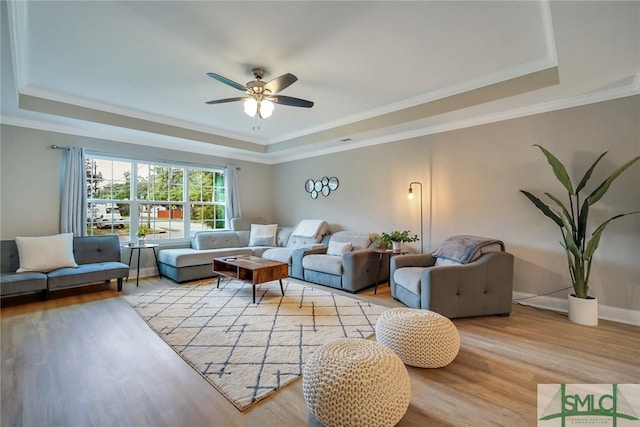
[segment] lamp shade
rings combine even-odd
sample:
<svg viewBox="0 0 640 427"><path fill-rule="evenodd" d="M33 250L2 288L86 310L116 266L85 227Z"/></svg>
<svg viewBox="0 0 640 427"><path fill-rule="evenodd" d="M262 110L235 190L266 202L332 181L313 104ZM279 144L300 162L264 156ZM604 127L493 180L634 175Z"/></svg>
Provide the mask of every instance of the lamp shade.
<svg viewBox="0 0 640 427"><path fill-rule="evenodd" d="M266 99L261 101L259 105L259 114L261 118L267 118L271 116L274 109L274 103Z"/></svg>
<svg viewBox="0 0 640 427"><path fill-rule="evenodd" d="M424 244L423 221L423 194L422 196L423 190L422 183L417 181L412 181L409 186L408 198L413 200L413 185L418 185L420 188L420 232L421 252L419 253L424 253Z"/></svg>
<svg viewBox="0 0 640 427"><path fill-rule="evenodd" d="M248 98L244 103L244 111L247 115L254 118L257 112L258 104L255 98Z"/></svg>
<svg viewBox="0 0 640 427"><path fill-rule="evenodd" d="M255 117L256 115L260 118L267 118L271 116L273 112L274 108L274 103L268 100L264 99L259 101L254 98L248 98L244 103L244 112L251 117Z"/></svg>

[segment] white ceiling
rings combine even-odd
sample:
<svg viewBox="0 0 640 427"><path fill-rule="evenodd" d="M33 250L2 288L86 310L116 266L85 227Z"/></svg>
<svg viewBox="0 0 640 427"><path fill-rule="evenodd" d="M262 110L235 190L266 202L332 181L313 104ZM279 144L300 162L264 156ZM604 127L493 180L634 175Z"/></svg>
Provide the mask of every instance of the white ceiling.
<svg viewBox="0 0 640 427"><path fill-rule="evenodd" d="M640 93L640 2L454 1L339 1L253 2L237 1L2 1L2 123L269 163L273 163L379 143ZM300 78L282 94L315 101L313 109L277 105L272 118L260 121L260 129L253 130L254 121L243 113L241 102L207 106L206 100L241 96L241 92L206 76L211 71L243 84L253 79L250 69L263 65L267 81L288 72Z"/></svg>

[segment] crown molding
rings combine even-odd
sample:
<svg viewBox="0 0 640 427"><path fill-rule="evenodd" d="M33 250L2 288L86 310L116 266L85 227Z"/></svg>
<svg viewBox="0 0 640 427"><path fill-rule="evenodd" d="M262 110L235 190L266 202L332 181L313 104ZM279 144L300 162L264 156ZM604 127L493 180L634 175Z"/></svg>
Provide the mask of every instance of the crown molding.
<svg viewBox="0 0 640 427"><path fill-rule="evenodd" d="M26 70L27 68L27 54L28 38L26 29L27 25L27 14L26 9L29 4L25 1L6 1L9 19L8 20L11 49L11 53L13 65L13 70L17 94L25 87L27 80Z"/></svg>
<svg viewBox="0 0 640 427"><path fill-rule="evenodd" d="M355 142L351 142L347 145L334 142L331 146L324 145L320 148L303 153L288 154L284 152L271 157L273 163L278 163L299 160L320 155L325 155L355 149L387 143L402 141L420 137L461 129L509 120L602 102L633 96L640 95L640 74L636 74L631 84L573 97L487 114L450 122L380 137L369 138L359 141L354 137Z"/></svg>
<svg viewBox="0 0 640 427"><path fill-rule="evenodd" d="M264 140L257 138L251 138L231 132L225 131L218 128L205 126L195 123L133 109L124 108L110 104L46 90L31 86L27 86L19 92L19 100L28 97L45 102L74 107L88 111L93 111L99 113L105 113L109 115L137 119L141 121L160 123L175 128L186 129L202 133L217 135L226 138L264 146L265 144ZM32 111L39 111L36 106Z"/></svg>
<svg viewBox="0 0 640 427"><path fill-rule="evenodd" d="M527 76L557 67L557 61L549 56L532 62L508 69L503 70L465 83L440 89L378 108L350 116L299 132L283 135L269 141L269 145L276 144L305 137L314 134L329 131L333 129L390 114L453 97L512 80Z"/></svg>
<svg viewBox="0 0 640 427"><path fill-rule="evenodd" d="M71 125L56 124L43 120L35 120L4 116L0 116L0 123L21 127L128 143L190 152L272 165L285 162L299 160L376 145L401 141L461 129L571 108L632 96L640 95L640 72L626 85L568 98L468 118L405 132L396 133L380 137L366 138L359 141L355 138L347 144L333 141L280 152L251 154L244 150L191 140L138 131L117 132L106 127L99 129L88 129Z"/></svg>
<svg viewBox="0 0 640 427"><path fill-rule="evenodd" d="M263 155L251 155L248 151L191 140L150 133L127 130L119 133L120 128L107 129L103 127L96 129L83 128L68 124L53 123L42 120L27 119L4 115L0 117L1 124L70 135L99 139L165 149L226 158L264 164L271 164Z"/></svg>

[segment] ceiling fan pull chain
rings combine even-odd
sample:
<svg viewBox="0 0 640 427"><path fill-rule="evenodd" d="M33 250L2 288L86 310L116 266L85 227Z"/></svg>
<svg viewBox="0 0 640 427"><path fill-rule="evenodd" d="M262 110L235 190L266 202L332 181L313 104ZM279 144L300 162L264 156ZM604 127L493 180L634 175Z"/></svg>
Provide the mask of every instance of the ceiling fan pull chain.
<svg viewBox="0 0 640 427"><path fill-rule="evenodd" d="M260 130L260 118L258 114L256 114L252 119L253 123L252 128L253 131L257 131Z"/></svg>

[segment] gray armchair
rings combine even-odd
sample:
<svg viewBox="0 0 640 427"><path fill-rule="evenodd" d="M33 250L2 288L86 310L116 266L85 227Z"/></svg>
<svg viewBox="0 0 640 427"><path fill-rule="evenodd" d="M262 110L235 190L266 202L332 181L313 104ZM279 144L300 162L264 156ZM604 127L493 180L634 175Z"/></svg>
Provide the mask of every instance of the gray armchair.
<svg viewBox="0 0 640 427"><path fill-rule="evenodd" d="M504 251L504 245L500 242L500 249L486 247L480 248L464 263L441 257L437 263L438 251L431 254L396 256L391 259L390 268L390 285L392 296L409 307L430 310L451 318L491 315L509 315L511 311L512 299L514 256Z"/></svg>

